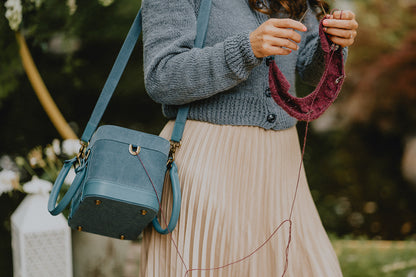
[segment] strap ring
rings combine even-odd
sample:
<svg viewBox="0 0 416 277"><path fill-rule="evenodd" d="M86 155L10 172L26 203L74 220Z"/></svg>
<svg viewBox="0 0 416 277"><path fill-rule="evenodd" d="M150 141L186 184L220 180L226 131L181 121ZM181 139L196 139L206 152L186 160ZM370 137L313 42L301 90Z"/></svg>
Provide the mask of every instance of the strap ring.
<svg viewBox="0 0 416 277"><path fill-rule="evenodd" d="M139 154L141 150L141 147L139 146L135 146L135 151L134 148L132 144L130 144L129 147L129 153L134 156L140 155Z"/></svg>

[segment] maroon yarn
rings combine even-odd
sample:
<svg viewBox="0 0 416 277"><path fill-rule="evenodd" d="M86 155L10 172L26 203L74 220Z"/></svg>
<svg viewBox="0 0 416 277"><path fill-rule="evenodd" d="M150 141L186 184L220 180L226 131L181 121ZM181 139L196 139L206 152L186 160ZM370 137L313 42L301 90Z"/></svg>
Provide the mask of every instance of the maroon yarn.
<svg viewBox="0 0 416 277"><path fill-rule="evenodd" d="M319 34L322 48L324 52L325 64L325 69L320 81L314 91L305 97L301 98L293 96L289 93L289 83L274 61L271 61L269 69L269 85L273 99L280 106L290 115L301 121L310 121L316 119L324 113L337 97L341 89L345 76L343 59L342 48L330 43L329 39L323 30L322 19L319 26Z"/></svg>

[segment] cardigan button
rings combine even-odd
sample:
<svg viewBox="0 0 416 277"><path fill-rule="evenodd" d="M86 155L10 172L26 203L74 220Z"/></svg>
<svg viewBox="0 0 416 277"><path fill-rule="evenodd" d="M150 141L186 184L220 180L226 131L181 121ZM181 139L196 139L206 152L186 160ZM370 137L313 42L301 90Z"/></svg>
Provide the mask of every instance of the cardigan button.
<svg viewBox="0 0 416 277"><path fill-rule="evenodd" d="M269 66L272 60L274 60L274 56L268 56L265 61L267 66Z"/></svg>
<svg viewBox="0 0 416 277"><path fill-rule="evenodd" d="M263 9L265 7L263 2L261 1L256 1L256 7L259 9Z"/></svg>
<svg viewBox="0 0 416 277"><path fill-rule="evenodd" d="M266 88L265 93L264 93L266 97L271 97L271 90L268 86L268 88Z"/></svg>
<svg viewBox="0 0 416 277"><path fill-rule="evenodd" d="M269 114L267 117L267 121L270 123L274 123L275 122L277 117L276 114Z"/></svg>

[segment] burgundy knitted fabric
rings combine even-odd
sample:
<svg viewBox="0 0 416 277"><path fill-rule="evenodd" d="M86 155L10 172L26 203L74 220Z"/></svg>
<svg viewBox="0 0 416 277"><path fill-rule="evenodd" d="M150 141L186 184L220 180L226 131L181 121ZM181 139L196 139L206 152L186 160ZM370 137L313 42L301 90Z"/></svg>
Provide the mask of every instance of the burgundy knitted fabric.
<svg viewBox="0 0 416 277"><path fill-rule="evenodd" d="M280 106L290 115L301 121L310 121L316 119L323 114L326 110L336 99L341 89L345 76L343 59L342 48L330 43L329 39L323 30L322 19L319 26L319 34L322 48L324 52L325 64L325 69L320 81L315 90L304 98L300 98L293 96L288 92L290 85L289 83L274 61L271 61L269 71L269 84L272 96L276 103Z"/></svg>

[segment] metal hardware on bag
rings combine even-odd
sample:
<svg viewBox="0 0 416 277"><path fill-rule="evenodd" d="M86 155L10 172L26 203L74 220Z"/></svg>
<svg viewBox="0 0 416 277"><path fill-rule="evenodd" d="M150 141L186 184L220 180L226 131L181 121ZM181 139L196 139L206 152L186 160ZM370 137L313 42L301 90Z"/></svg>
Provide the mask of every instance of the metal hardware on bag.
<svg viewBox="0 0 416 277"><path fill-rule="evenodd" d="M141 149L140 146L137 146L135 151L134 152L133 146L131 143L129 146L129 153L132 155L137 156L139 154Z"/></svg>
<svg viewBox="0 0 416 277"><path fill-rule="evenodd" d="M91 150L92 149L88 149L87 153L85 155L84 160L87 160L90 154Z"/></svg>
<svg viewBox="0 0 416 277"><path fill-rule="evenodd" d="M124 234L123 236L122 234L120 237L121 240L124 240L125 238Z"/></svg>
<svg viewBox="0 0 416 277"><path fill-rule="evenodd" d="M141 209L141 215L145 216L147 213L147 211L143 209L142 211Z"/></svg>
<svg viewBox="0 0 416 277"><path fill-rule="evenodd" d="M77 158L79 165L81 165L81 161L82 159L86 159L89 155L89 151L90 152L89 150L86 156L85 154L85 150L89 143L86 143L80 140L80 142L81 146L78 155L77 153Z"/></svg>
<svg viewBox="0 0 416 277"><path fill-rule="evenodd" d="M170 148L169 155L168 159L167 166L170 166L175 159L175 155L176 151L181 145L181 143L179 142L174 141L170 140Z"/></svg>
<svg viewBox="0 0 416 277"><path fill-rule="evenodd" d="M95 204L98 206L103 202L100 200L95 200Z"/></svg>
<svg viewBox="0 0 416 277"><path fill-rule="evenodd" d="M78 231L82 231L82 227L80 226L78 226L77 229Z"/></svg>

